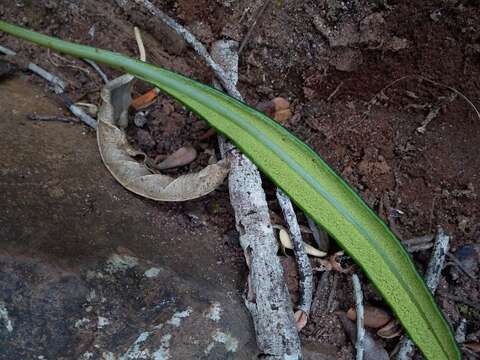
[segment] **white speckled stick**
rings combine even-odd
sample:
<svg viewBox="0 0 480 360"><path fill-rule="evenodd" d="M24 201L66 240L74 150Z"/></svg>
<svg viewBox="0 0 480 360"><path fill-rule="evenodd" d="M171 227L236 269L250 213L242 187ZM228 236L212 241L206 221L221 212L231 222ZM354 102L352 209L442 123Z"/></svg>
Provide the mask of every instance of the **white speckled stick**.
<svg viewBox="0 0 480 360"><path fill-rule="evenodd" d="M270 221L269 211L259 172L252 162L221 137L219 141L231 164L229 179L230 198L235 214L237 230L240 234L240 242L250 269L249 280L252 298L246 298L245 303L251 313L255 327L258 346L267 359L302 359L300 343L293 316L292 306L283 276L283 270L277 255L278 247ZM236 89L236 83L238 79L238 55L236 49L238 45L235 41L218 41L212 45L212 57L215 62L222 66L227 75L226 81L231 81L228 87ZM237 98L242 100L239 93ZM229 95L235 96L233 92Z"/></svg>
<svg viewBox="0 0 480 360"><path fill-rule="evenodd" d="M426 284L430 291L434 294L439 284L441 273L444 267L445 259L449 249L449 244L450 238L439 225L438 227L435 240L435 244L425 276ZM402 340L397 359L400 360L407 360L411 359L414 353L415 349L413 342L406 336Z"/></svg>

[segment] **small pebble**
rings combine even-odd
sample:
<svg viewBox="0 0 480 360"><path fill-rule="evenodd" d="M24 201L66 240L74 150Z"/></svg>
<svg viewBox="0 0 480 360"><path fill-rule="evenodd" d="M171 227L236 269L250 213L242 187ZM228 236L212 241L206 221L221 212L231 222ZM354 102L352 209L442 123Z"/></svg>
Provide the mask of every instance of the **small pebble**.
<svg viewBox="0 0 480 360"><path fill-rule="evenodd" d="M143 128L147 122L148 120L145 112L139 111L141 112L137 112L134 117L134 124L138 127Z"/></svg>

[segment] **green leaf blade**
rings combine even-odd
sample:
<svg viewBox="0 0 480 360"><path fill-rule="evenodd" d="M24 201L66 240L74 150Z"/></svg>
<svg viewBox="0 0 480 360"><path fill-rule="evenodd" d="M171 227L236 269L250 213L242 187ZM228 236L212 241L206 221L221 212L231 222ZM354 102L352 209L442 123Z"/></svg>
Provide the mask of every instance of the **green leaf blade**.
<svg viewBox="0 0 480 360"><path fill-rule="evenodd" d="M438 360L452 360L461 358L451 330L406 251L390 230L380 219L340 177L311 149L292 134L271 119L244 104L212 88L172 72L114 53L74 44L46 36L0 21L0 30L61 52L82 58L87 58L114 67L153 84L181 102L234 142L274 183L285 191L299 207L312 217L316 223L325 228L362 268L389 304L408 333L427 359Z"/></svg>

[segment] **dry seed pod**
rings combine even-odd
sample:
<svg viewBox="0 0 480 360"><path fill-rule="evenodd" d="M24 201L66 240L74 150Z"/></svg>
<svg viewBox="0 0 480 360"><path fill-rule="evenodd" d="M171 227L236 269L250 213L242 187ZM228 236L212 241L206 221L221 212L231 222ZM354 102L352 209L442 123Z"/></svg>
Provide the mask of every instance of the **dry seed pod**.
<svg viewBox="0 0 480 360"><path fill-rule="evenodd" d="M290 236L286 230L282 229L280 229L279 234L280 241L282 246L285 248L289 249L293 249L293 244L291 239ZM327 255L326 253L319 250L315 248L308 244L304 243L305 250L307 254L312 256L319 257L323 257Z"/></svg>
<svg viewBox="0 0 480 360"><path fill-rule="evenodd" d="M364 325L367 327L376 329L386 325L393 318L387 312L382 309L372 306L366 305L364 308ZM347 316L350 320L355 321L356 319L356 312L355 308L350 308L347 312Z"/></svg>
<svg viewBox="0 0 480 360"><path fill-rule="evenodd" d="M402 331L400 324L396 319L394 319L388 323L383 327L377 331L377 335L383 338L390 339L401 335Z"/></svg>

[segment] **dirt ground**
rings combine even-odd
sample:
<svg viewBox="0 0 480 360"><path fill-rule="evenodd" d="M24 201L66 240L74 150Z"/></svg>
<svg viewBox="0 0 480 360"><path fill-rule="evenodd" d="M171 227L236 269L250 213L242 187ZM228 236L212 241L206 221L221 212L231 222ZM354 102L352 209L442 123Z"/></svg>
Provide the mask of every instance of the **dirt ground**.
<svg viewBox="0 0 480 360"><path fill-rule="evenodd" d="M239 90L253 106L279 96L290 100L293 117L284 125L310 145L355 188L373 209L379 213L402 240L434 233L439 225L451 235L451 252L464 269L474 274L478 274L480 226L480 206L478 200L480 185L480 118L474 107L480 108L480 7L478 1L396 1L336 0L304 1L285 0L272 2L259 22L241 55ZM207 83L212 81L212 73L199 58L181 39L137 7L124 12L114 0L0 1L0 17L54 36L138 56L132 28L135 24L143 30L149 61ZM165 156L185 145L195 146L199 154L197 160L173 173L192 171L204 164L215 147L215 137L206 138L208 126L162 94L150 108L144 128L129 127L130 140L153 158ZM219 38L231 38L241 42L264 1L257 0L158 0L152 2L191 30L207 46ZM450 259L442 278L436 298L452 327L456 328L464 318L467 322L467 342L480 342L480 284L468 276ZM333 347L337 359L353 359L353 348L335 312L347 310L353 303L349 276L332 273L327 290L334 293L333 304L326 309L319 305L301 334L303 341ZM99 104L98 91L103 83L93 72L85 73L86 65L76 60L60 58L46 51L0 34L0 42L70 81L69 94L75 100ZM221 229L227 239L235 238L234 222L226 188L202 199L184 204L154 204L170 211L181 212L207 229ZM216 249L222 266L244 274L243 255L233 240ZM384 307L376 292L365 282L367 304ZM413 254L417 265L423 272L429 259L430 249ZM390 352L395 350L399 337L378 340ZM275 212L274 189L267 182L266 190ZM134 91L137 96L150 88L138 83ZM28 82L45 87L41 80L30 76ZM120 73L104 69L111 79ZM323 273L316 273L317 283Z"/></svg>

